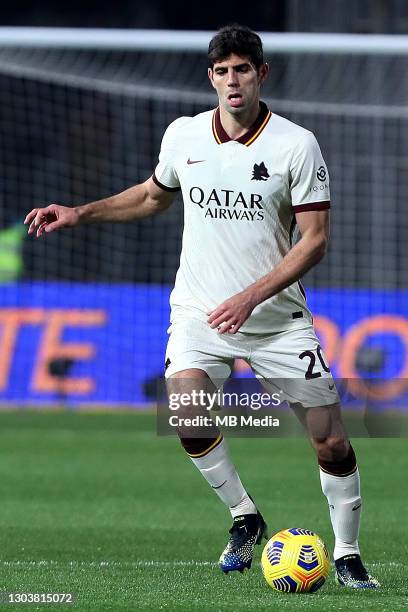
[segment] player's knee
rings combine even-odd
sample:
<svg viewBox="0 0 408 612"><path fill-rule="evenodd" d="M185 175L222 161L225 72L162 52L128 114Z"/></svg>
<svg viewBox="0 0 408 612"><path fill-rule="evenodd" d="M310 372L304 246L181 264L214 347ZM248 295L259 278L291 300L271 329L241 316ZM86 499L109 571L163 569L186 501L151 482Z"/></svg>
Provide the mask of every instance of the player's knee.
<svg viewBox="0 0 408 612"><path fill-rule="evenodd" d="M337 462L342 461L347 456L350 445L347 439L343 436L336 436L330 435L323 438L314 438L313 441L314 448L315 448L319 459L326 461Z"/></svg>
<svg viewBox="0 0 408 612"><path fill-rule="evenodd" d="M169 406L170 410L183 419L192 419L199 416L203 417L208 416L209 404L209 398L217 392L212 382L204 372L198 369L189 369L176 373L166 381Z"/></svg>

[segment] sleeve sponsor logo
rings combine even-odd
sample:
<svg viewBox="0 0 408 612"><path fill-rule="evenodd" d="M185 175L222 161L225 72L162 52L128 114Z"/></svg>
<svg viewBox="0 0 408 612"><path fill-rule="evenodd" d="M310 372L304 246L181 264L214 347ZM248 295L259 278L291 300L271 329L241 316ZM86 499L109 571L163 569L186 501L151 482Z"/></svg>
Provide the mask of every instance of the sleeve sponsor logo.
<svg viewBox="0 0 408 612"><path fill-rule="evenodd" d="M319 181L324 182L327 176L327 172L324 166L320 166L316 174L317 177Z"/></svg>

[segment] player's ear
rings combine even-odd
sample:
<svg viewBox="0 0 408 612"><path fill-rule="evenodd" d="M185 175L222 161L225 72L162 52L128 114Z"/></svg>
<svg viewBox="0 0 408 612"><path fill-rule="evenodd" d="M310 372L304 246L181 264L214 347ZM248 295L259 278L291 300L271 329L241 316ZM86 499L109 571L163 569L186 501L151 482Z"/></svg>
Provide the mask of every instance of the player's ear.
<svg viewBox="0 0 408 612"><path fill-rule="evenodd" d="M215 88L214 82L213 79L213 72L212 68L209 67L208 70L208 77L213 88Z"/></svg>
<svg viewBox="0 0 408 612"><path fill-rule="evenodd" d="M269 66L266 62L260 66L258 74L259 74L259 83L261 84L265 83L264 82L267 78L269 71Z"/></svg>

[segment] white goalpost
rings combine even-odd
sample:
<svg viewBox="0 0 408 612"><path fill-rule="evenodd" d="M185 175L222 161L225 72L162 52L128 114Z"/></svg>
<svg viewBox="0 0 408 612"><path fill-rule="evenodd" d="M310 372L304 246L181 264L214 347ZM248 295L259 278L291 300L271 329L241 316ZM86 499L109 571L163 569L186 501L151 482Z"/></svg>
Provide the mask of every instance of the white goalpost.
<svg viewBox="0 0 408 612"><path fill-rule="evenodd" d="M163 30L142 29L144 30L120 29L74 28L24 27L4 27L0 28L0 45L14 47L49 47L71 49L145 50L205 52L208 46L208 42L213 35L213 31ZM378 35L326 33L260 32L265 52L270 53L313 53L336 54L352 53L362 55L408 55L408 35Z"/></svg>

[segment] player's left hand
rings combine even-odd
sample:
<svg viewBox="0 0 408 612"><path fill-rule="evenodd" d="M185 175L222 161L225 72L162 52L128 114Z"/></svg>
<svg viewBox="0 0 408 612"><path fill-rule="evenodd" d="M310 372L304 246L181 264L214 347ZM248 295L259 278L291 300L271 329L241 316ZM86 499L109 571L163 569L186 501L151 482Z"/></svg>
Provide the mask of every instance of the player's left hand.
<svg viewBox="0 0 408 612"><path fill-rule="evenodd" d="M246 291L243 291L226 300L215 309L207 314L209 315L208 322L211 328L217 328L220 334L226 333L235 334L248 318L257 304L252 294Z"/></svg>

